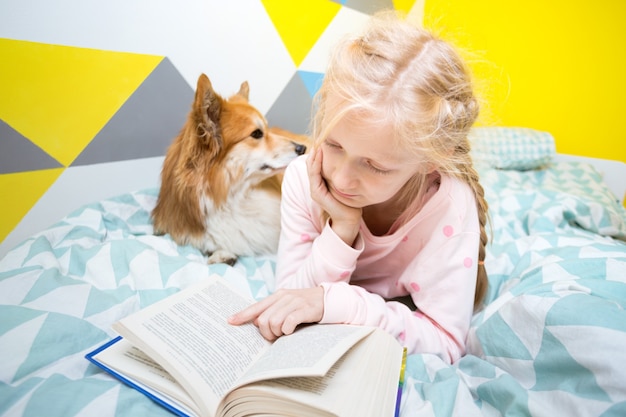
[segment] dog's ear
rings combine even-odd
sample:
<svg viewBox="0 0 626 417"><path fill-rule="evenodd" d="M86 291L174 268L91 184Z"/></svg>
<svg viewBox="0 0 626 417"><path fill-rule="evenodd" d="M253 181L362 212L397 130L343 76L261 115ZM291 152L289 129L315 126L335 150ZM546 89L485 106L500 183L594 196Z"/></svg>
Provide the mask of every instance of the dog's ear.
<svg viewBox="0 0 626 417"><path fill-rule="evenodd" d="M247 100L249 100L249 85L247 81L246 81L242 83L239 90L237 94L241 96Z"/></svg>
<svg viewBox="0 0 626 417"><path fill-rule="evenodd" d="M223 99L215 92L209 79L205 74L201 74L198 79L193 109L195 115L197 130L197 135L202 144L212 149L212 153L217 154L222 145L220 119Z"/></svg>

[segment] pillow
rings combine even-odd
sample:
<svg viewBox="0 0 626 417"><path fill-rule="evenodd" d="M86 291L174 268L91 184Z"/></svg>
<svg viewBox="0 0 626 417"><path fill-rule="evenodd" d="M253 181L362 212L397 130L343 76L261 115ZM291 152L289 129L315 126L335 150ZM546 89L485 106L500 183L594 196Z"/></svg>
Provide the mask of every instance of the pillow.
<svg viewBox="0 0 626 417"><path fill-rule="evenodd" d="M540 168L550 162L556 153L554 138L548 133L528 128L510 127L476 127L471 129L468 137L472 147L471 153L474 160L478 163L483 163L495 168L513 170L527 170Z"/></svg>

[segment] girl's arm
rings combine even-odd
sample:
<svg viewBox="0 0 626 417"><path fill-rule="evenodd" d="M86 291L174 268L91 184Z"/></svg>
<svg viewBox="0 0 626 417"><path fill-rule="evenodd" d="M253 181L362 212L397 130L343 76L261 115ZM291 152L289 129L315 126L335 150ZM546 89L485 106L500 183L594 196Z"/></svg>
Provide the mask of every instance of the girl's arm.
<svg viewBox="0 0 626 417"><path fill-rule="evenodd" d="M283 182L281 208L281 232L277 257L276 288L307 288L317 286L324 282L347 282L355 268L357 259L363 250L363 243L359 233L353 240L353 244L349 245L332 228L321 207L311 197L311 187L307 167L301 158L288 166Z"/></svg>
<svg viewBox="0 0 626 417"><path fill-rule="evenodd" d="M320 323L345 323L377 326L384 329L394 336L413 353L435 353L448 363L456 362L465 352L465 342L473 310L473 303L476 280L476 258L472 259L465 257L466 253L477 253L478 237L475 233L465 233L453 237L443 245L436 248L428 248L420 253L404 273L401 279L401 285L408 291L417 310L412 309L400 302L390 301L361 287L343 282L322 284L325 290L324 305L324 315ZM394 285L389 282L380 282L381 286Z"/></svg>
<svg viewBox="0 0 626 417"><path fill-rule="evenodd" d="M355 268L357 259L363 248L361 237L355 239L355 249L345 243L324 220L321 208L310 198L307 168L301 157L289 165L285 173L283 183L283 199L281 205L281 237L279 246L276 279L278 290L263 300L230 317L229 323L236 326L252 321L266 339L273 340L285 334L292 334L298 324L320 322L324 309L324 289L319 285L323 282L347 282Z"/></svg>

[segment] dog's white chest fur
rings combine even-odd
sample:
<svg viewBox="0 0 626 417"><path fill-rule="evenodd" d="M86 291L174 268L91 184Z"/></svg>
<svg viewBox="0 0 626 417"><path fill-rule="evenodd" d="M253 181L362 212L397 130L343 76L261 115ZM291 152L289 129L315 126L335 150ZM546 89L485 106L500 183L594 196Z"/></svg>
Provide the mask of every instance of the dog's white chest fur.
<svg viewBox="0 0 626 417"><path fill-rule="evenodd" d="M225 203L217 209L211 199L202 196L200 203L205 216L205 232L202 242L197 242L199 247L211 254L208 262L230 262L238 256L250 256L260 254L276 254L280 231L280 195L276 191L263 188L249 188L248 190L231 194Z"/></svg>

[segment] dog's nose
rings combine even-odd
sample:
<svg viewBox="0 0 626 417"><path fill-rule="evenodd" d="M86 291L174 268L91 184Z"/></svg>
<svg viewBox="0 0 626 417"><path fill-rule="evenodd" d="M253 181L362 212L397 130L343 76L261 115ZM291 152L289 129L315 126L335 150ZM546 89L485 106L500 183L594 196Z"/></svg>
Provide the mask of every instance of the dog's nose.
<svg viewBox="0 0 626 417"><path fill-rule="evenodd" d="M302 155L306 152L306 148L307 149L305 145L299 144L294 142L295 146L295 151L297 155Z"/></svg>

